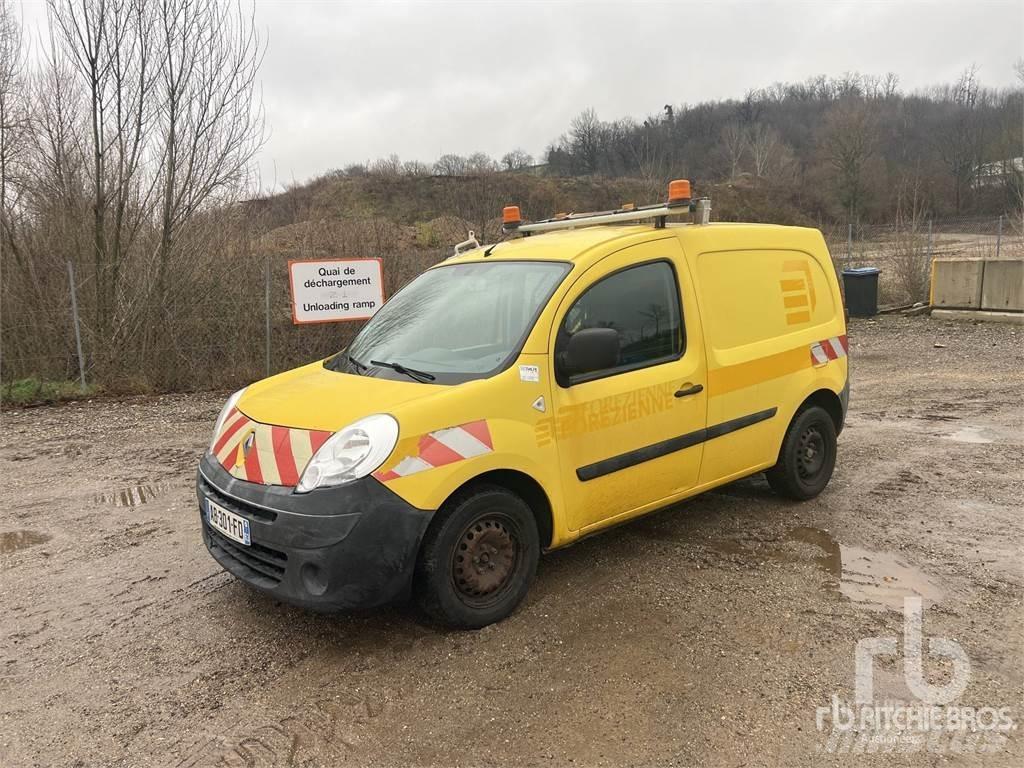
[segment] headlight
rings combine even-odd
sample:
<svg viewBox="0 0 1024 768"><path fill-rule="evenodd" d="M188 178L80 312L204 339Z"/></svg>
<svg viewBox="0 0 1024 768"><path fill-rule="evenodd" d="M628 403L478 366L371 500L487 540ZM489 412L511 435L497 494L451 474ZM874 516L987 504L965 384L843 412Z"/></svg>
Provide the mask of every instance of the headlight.
<svg viewBox="0 0 1024 768"><path fill-rule="evenodd" d="M399 429L397 421L391 415L377 414L360 420L333 434L320 448L306 466L296 490L301 494L319 487L340 485L366 476L378 468L390 454L396 445Z"/></svg>
<svg viewBox="0 0 1024 768"><path fill-rule="evenodd" d="M246 388L243 388L230 396L223 407L216 421L211 441L209 450L212 451L224 425L230 411L235 407Z"/></svg>

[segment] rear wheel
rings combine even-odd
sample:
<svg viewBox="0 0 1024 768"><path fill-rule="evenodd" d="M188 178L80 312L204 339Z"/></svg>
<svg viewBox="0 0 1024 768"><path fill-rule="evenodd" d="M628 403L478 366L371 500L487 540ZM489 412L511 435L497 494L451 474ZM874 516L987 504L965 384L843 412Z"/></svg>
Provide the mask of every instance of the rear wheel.
<svg viewBox="0 0 1024 768"><path fill-rule="evenodd" d="M810 406L799 411L789 426L783 441L777 464L766 472L767 480L774 491L782 496L798 500L806 500L817 496L826 487L833 473L837 452L836 432L835 425L827 411L818 406Z"/></svg>
<svg viewBox="0 0 1024 768"><path fill-rule="evenodd" d="M416 583L418 602L429 615L446 625L457 628L479 628L503 619L513 611L526 594L535 574L540 550L537 528L531 509L521 498L502 488L491 486L481 486L449 501L439 512L425 538L417 571Z"/></svg>

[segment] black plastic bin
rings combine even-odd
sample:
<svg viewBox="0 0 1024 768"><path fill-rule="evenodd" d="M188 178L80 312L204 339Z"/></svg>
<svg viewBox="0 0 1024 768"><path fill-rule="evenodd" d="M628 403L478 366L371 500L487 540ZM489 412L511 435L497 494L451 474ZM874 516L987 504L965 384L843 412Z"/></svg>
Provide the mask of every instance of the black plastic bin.
<svg viewBox="0 0 1024 768"><path fill-rule="evenodd" d="M850 316L861 317L870 317L876 315L878 311L878 282L880 269L873 267L848 268L842 271L846 307Z"/></svg>

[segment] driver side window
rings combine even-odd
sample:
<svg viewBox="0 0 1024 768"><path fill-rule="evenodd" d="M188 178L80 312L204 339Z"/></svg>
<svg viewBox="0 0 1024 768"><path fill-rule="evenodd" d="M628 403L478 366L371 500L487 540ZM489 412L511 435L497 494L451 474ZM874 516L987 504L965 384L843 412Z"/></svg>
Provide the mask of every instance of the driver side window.
<svg viewBox="0 0 1024 768"><path fill-rule="evenodd" d="M678 285L673 267L667 261L656 261L628 268L600 280L583 293L567 312L561 327L556 352L563 351L572 335L582 330L594 328L609 328L617 331L619 343L618 362L612 367L588 373L587 380L645 367L678 358L683 353L684 343Z"/></svg>

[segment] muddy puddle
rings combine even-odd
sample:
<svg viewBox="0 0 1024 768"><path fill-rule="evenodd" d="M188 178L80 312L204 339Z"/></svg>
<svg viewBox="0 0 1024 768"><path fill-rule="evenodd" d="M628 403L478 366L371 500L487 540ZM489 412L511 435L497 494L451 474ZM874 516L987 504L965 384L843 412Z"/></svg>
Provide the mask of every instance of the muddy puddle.
<svg viewBox="0 0 1024 768"><path fill-rule="evenodd" d="M4 532L0 533L0 554L7 554L11 553L44 543L50 540L51 536L46 534L28 530L20 530L18 531Z"/></svg>
<svg viewBox="0 0 1024 768"><path fill-rule="evenodd" d="M824 588L829 592L838 593L864 609L902 611L904 597L921 597L926 607L943 599L943 592L925 573L906 562L894 553L870 550L841 543L824 530L810 527L798 527L789 532L781 542L771 542L767 552L756 551L737 541L731 540L717 542L712 546L716 551L733 556L767 557L773 560L789 563L805 563L809 560L833 577ZM808 544L815 549L808 551Z"/></svg>
<svg viewBox="0 0 1024 768"><path fill-rule="evenodd" d="M158 484L140 484L110 492L96 495L93 500L97 503L106 504L118 507L134 507L145 504L160 496L167 490L166 486Z"/></svg>
<svg viewBox="0 0 1024 768"><path fill-rule="evenodd" d="M994 425L981 426L966 424L954 424L949 422L959 421L961 417L941 414L926 414L915 417L901 418L887 418L883 415L872 415L868 422L873 426L904 430L921 431L924 422L931 422L930 426L938 427L941 431L926 428L926 434L930 437L936 437L946 440L967 444L1020 443L1019 430L1017 431ZM860 423L855 416L851 423Z"/></svg>
<svg viewBox="0 0 1024 768"><path fill-rule="evenodd" d="M995 442L992 438L987 436L982 428L967 426L952 433L945 436L948 439L959 442L975 444L985 444Z"/></svg>

